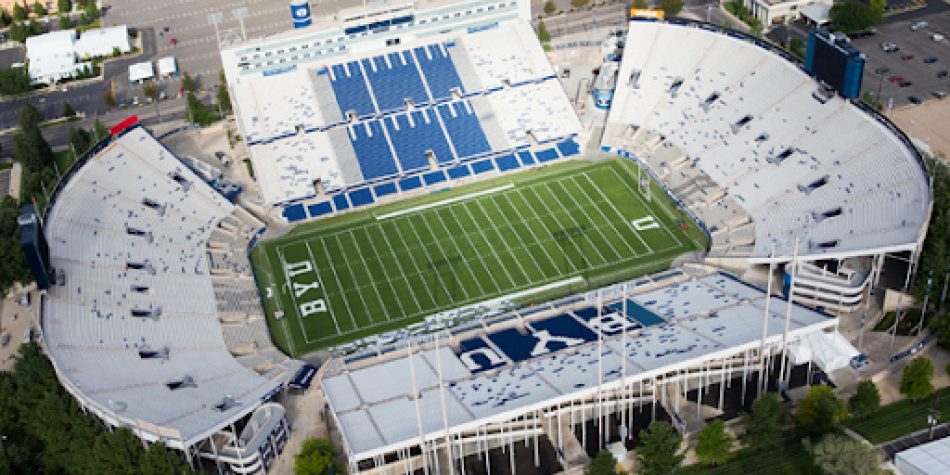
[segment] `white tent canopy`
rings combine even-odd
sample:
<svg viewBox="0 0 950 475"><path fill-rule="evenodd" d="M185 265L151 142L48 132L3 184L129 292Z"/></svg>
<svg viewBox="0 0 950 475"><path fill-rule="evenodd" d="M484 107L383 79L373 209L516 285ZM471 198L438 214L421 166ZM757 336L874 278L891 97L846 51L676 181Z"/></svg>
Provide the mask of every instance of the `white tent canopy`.
<svg viewBox="0 0 950 475"><path fill-rule="evenodd" d="M830 14L831 4L815 3L802 7L801 13L804 17L818 26L826 25L830 20Z"/></svg>
<svg viewBox="0 0 950 475"><path fill-rule="evenodd" d="M852 358L860 353L839 332L826 333L822 332L815 332L803 336L800 342L790 350L790 356L793 364L797 365L812 361L827 372L833 371L849 366Z"/></svg>
<svg viewBox="0 0 950 475"><path fill-rule="evenodd" d="M151 62L142 62L140 63L136 63L129 66L129 78L130 82L143 81L141 80L150 79L154 77L154 70Z"/></svg>
<svg viewBox="0 0 950 475"><path fill-rule="evenodd" d="M161 58L157 61L158 67L158 73L160 77L170 76L177 74L177 66L175 58L170 56Z"/></svg>

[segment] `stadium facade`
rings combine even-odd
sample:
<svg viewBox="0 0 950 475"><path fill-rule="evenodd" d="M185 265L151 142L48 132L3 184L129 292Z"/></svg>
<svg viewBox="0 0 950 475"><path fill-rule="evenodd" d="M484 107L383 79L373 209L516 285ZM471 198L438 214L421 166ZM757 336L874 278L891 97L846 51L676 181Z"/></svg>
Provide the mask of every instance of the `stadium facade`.
<svg viewBox="0 0 950 475"><path fill-rule="evenodd" d="M525 0L378 4L315 19L310 27L230 47L221 53L237 116L265 201L286 224L321 218L580 155L616 154L637 161L710 236L706 263L733 268L786 265L786 300L742 281L706 265L691 265L528 308L499 312L473 326L442 330L402 342L396 350L332 359L319 380L352 472L481 473L530 451L531 470L561 468L579 451L595 451L611 442L632 443L638 427L655 418L669 419L683 432L749 401L763 389L787 388L811 379L812 364L828 372L847 365L856 352L836 331L837 318L801 304L854 309L879 278L886 255L906 256L909 281L932 207L926 166L906 136L881 116L846 100L820 94L819 84L793 60L759 40L704 25L631 21L602 140L592 145L529 24L531 4ZM191 463L201 459L243 474L267 469L291 434L284 408L272 402L302 366L272 345L248 255L267 223L225 198L141 127L118 129L79 160L56 189L43 217L53 282L42 298L42 340L61 382L86 410L149 441L161 441L184 452Z"/></svg>

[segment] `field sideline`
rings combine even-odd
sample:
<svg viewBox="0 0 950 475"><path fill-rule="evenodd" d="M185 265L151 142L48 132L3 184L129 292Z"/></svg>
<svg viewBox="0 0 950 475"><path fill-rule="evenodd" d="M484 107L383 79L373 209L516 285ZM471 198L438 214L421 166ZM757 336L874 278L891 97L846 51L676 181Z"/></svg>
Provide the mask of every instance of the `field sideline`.
<svg viewBox="0 0 950 475"><path fill-rule="evenodd" d="M545 292L543 298L567 294L664 269L680 254L706 249L705 235L677 209L656 184L651 182L651 200L641 194L634 163L617 159L597 162L573 161L502 177L298 226L285 236L259 243L252 256L273 340L278 347L294 356L408 325L434 313L574 278L583 284Z"/></svg>

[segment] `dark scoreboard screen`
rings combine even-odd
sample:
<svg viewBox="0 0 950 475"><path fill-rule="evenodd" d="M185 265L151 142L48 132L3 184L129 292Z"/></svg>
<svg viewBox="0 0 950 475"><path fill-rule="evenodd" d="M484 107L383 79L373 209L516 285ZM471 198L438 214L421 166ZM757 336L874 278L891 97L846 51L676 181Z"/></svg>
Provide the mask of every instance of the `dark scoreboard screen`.
<svg viewBox="0 0 950 475"><path fill-rule="evenodd" d="M823 81L838 91L844 91L847 66L849 62L848 56L833 45L816 38L814 45L814 54L812 66L812 72L818 79Z"/></svg>

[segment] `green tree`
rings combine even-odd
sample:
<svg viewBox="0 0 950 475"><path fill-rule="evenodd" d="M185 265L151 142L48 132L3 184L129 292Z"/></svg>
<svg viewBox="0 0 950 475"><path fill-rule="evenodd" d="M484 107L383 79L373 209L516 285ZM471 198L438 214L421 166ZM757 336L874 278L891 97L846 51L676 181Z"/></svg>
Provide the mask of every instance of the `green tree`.
<svg viewBox="0 0 950 475"><path fill-rule="evenodd" d="M556 6L553 1L554 0L547 0L544 4L544 10L543 10L545 14L549 15L553 14L556 10Z"/></svg>
<svg viewBox="0 0 950 475"><path fill-rule="evenodd" d="M856 417L866 419L880 407L880 396L876 385L870 380L865 380L858 384L856 392L848 401L849 411Z"/></svg>
<svg viewBox="0 0 950 475"><path fill-rule="evenodd" d="M72 22L69 16L65 15L60 15L59 18L59 26L61 30L66 30L71 28L72 26Z"/></svg>
<svg viewBox="0 0 950 475"><path fill-rule="evenodd" d="M80 127L71 127L69 131L69 141L78 156L86 152L91 146L93 142L92 134L88 131Z"/></svg>
<svg viewBox="0 0 950 475"><path fill-rule="evenodd" d="M933 374L933 362L928 358L923 356L914 359L904 368L903 375L899 387L900 392L915 402L930 395L934 389L931 381Z"/></svg>
<svg viewBox="0 0 950 475"><path fill-rule="evenodd" d="M4 263L0 267L0 291L4 292L12 286L15 282L26 283L32 280L31 276L20 248L17 220L20 210L16 199L4 194L0 200L0 262ZM0 373L0 434L9 434L15 430L15 423L11 421L16 415L5 411L3 402L8 395L7 391L12 389L3 385L2 373ZM8 473L3 471L3 457L0 457L0 473ZM8 456L12 453L7 451Z"/></svg>
<svg viewBox="0 0 950 475"><path fill-rule="evenodd" d="M804 58L804 41L799 37L795 36L790 39L789 44L789 51L795 56L801 60L805 59Z"/></svg>
<svg viewBox="0 0 950 475"><path fill-rule="evenodd" d="M655 421L639 433L641 444L637 451L637 458L642 468L639 473L647 475L666 475L671 473L682 464L684 457L680 452L682 437L669 423L661 421Z"/></svg>
<svg viewBox="0 0 950 475"><path fill-rule="evenodd" d="M551 41L551 37L543 21L539 19L538 30L537 32L540 43L548 43Z"/></svg>
<svg viewBox="0 0 950 475"><path fill-rule="evenodd" d="M632 8L641 9L648 9L649 5L646 0L634 0L632 4Z"/></svg>
<svg viewBox="0 0 950 475"><path fill-rule="evenodd" d="M616 461L611 453L606 450L601 450L591 461L585 473L587 475L616 475Z"/></svg>
<svg viewBox="0 0 950 475"><path fill-rule="evenodd" d="M186 112L190 122L202 126L209 125L219 118L209 110L207 106L202 102L192 93L188 93L186 96Z"/></svg>
<svg viewBox="0 0 950 475"><path fill-rule="evenodd" d="M0 8L0 27L5 27L9 26L12 22L12 18L9 12L5 8Z"/></svg>
<svg viewBox="0 0 950 475"><path fill-rule="evenodd" d="M745 431L741 438L744 445L755 450L774 446L782 439L782 429L788 418L787 412L780 399L773 393L765 393L754 402L751 407L751 412L742 414L742 421Z"/></svg>
<svg viewBox="0 0 950 475"><path fill-rule="evenodd" d="M29 171L35 172L52 165L54 156L51 148L42 135L39 125L43 118L39 112L34 106L27 104L21 110L19 128L13 135L14 155L23 165Z"/></svg>
<svg viewBox="0 0 950 475"><path fill-rule="evenodd" d="M33 4L33 5L32 9L35 14L40 17L46 16L48 12L47 11L45 7L39 2L38 1Z"/></svg>
<svg viewBox="0 0 950 475"><path fill-rule="evenodd" d="M72 11L72 4L71 0L57 0L57 5L59 13L66 14Z"/></svg>
<svg viewBox="0 0 950 475"><path fill-rule="evenodd" d="M100 11L95 1L87 1L83 6L84 14L89 22L93 22L100 17Z"/></svg>
<svg viewBox="0 0 950 475"><path fill-rule="evenodd" d="M44 33L43 27L34 19L30 19L28 25L29 35L33 36L38 35Z"/></svg>
<svg viewBox="0 0 950 475"><path fill-rule="evenodd" d="M28 72L25 67L18 67L14 68L0 69L0 94L13 94L25 92L31 89Z"/></svg>
<svg viewBox="0 0 950 475"><path fill-rule="evenodd" d="M589 2L589 0L571 0L571 5L574 7L579 9L585 7Z"/></svg>
<svg viewBox="0 0 950 475"><path fill-rule="evenodd" d="M114 93L110 90L108 90L103 93L102 99L104 104L105 105L110 108L115 107L117 103Z"/></svg>
<svg viewBox="0 0 950 475"><path fill-rule="evenodd" d="M143 92L144 96L153 100L157 100L159 93L158 89L152 81L148 81L143 84Z"/></svg>
<svg viewBox="0 0 950 475"><path fill-rule="evenodd" d="M219 83L217 93L217 103L221 111L226 114L231 112L232 108L232 105L227 85L226 77L223 70L219 70Z"/></svg>
<svg viewBox="0 0 950 475"><path fill-rule="evenodd" d="M342 473L342 469L334 462L337 452L336 448L326 438L309 438L303 442L300 453L294 455L294 471L295 475L323 475L331 473Z"/></svg>
<svg viewBox="0 0 950 475"><path fill-rule="evenodd" d="M872 19L874 24L878 24L884 20L887 6L887 0L869 0L869 6L873 14Z"/></svg>
<svg viewBox="0 0 950 475"><path fill-rule="evenodd" d="M733 442L732 436L726 432L724 422L720 419L714 419L698 434L695 452L698 460L702 463L713 466L719 465L727 461L730 457L730 452Z"/></svg>
<svg viewBox="0 0 950 475"><path fill-rule="evenodd" d="M69 118L75 117L76 116L76 112L72 106L68 102L64 102L63 112L63 116Z"/></svg>
<svg viewBox="0 0 950 475"><path fill-rule="evenodd" d="M806 446L813 457L815 465L826 475L882 475L890 472L880 468L883 461L880 452L872 447L847 436L836 434L826 434L819 442L813 445L806 442Z"/></svg>
<svg viewBox="0 0 950 475"><path fill-rule="evenodd" d="M101 140L105 138L109 135L108 129L102 121L96 118L93 125L92 132L94 143L96 143Z"/></svg>
<svg viewBox="0 0 950 475"><path fill-rule="evenodd" d="M660 6L664 13L665 18L670 18L674 17L679 14L682 9L684 5L684 0L661 0Z"/></svg>
<svg viewBox="0 0 950 475"><path fill-rule="evenodd" d="M18 21L12 24L9 28L8 32L11 39L18 42L25 42L26 38L30 36L30 32L29 25Z"/></svg>
<svg viewBox="0 0 950 475"><path fill-rule="evenodd" d="M753 17L749 19L748 24L750 29L750 33L754 36L761 37L763 33L763 27L761 21L757 18Z"/></svg>
<svg viewBox="0 0 950 475"><path fill-rule="evenodd" d="M115 46L112 49L111 56L115 58L121 56L122 53L119 47Z"/></svg>
<svg viewBox="0 0 950 475"><path fill-rule="evenodd" d="M883 13L879 15L867 4L856 1L846 1L846 2L834 4L830 10L829 15L831 22L835 25L837 29L847 34L866 30L881 20Z"/></svg>
<svg viewBox="0 0 950 475"><path fill-rule="evenodd" d="M831 387L823 385L810 387L806 397L799 402L795 418L796 426L801 434L813 436L821 435L831 432L846 415L846 405L836 397Z"/></svg>
<svg viewBox="0 0 950 475"><path fill-rule="evenodd" d="M26 19L28 15L27 10L23 6L18 3L16 3L13 8L13 16L14 20L18 21L22 21Z"/></svg>
<svg viewBox="0 0 950 475"><path fill-rule="evenodd" d="M197 83L196 79L191 76L188 72L183 72L181 82L181 88L186 92L194 93L197 89Z"/></svg>

